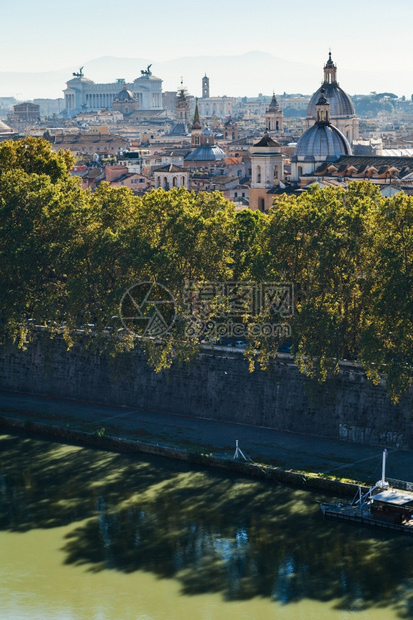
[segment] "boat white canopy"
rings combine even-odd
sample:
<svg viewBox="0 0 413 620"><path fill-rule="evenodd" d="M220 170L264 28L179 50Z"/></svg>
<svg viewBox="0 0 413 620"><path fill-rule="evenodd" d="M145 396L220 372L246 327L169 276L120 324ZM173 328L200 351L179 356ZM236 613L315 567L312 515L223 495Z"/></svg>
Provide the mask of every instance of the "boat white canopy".
<svg viewBox="0 0 413 620"><path fill-rule="evenodd" d="M389 489L383 491L380 493L371 496L373 501L375 502L377 501L385 503L399 506L403 506L412 503L413 505L413 493L408 493L400 491L396 489Z"/></svg>

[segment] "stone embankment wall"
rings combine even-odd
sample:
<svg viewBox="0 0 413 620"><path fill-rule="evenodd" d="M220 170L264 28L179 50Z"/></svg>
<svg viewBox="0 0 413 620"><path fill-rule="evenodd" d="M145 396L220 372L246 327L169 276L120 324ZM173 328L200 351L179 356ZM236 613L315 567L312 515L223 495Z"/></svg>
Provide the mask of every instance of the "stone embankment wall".
<svg viewBox="0 0 413 620"><path fill-rule="evenodd" d="M199 357L190 363L157 373L147 366L142 352L138 350L113 357L96 353L78 344L69 352L60 336L51 340L47 333L39 332L25 352L10 345L0 346L0 389L21 392L116 405L125 405L135 408L241 423L360 442L413 449L412 394L397 405L392 405L386 394L383 385L375 386L367 380L361 369L349 363L342 363L340 375L320 386L303 376L288 356L274 362L268 371L249 372L248 365L241 352L232 349L226 350L203 349Z"/></svg>

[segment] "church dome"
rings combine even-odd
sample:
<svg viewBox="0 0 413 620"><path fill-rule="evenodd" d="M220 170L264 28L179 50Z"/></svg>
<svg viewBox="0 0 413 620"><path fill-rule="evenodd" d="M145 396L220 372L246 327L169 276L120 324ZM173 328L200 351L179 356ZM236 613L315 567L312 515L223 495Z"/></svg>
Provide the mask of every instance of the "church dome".
<svg viewBox="0 0 413 620"><path fill-rule="evenodd" d="M330 104L331 117L355 116L355 109L349 95L339 87L338 83L331 83L333 84L324 83L313 95L311 98L307 108L307 118L315 118L315 106L319 99L321 94L321 89L324 88L326 98Z"/></svg>
<svg viewBox="0 0 413 620"><path fill-rule="evenodd" d="M7 125L4 122L0 120L0 133L13 133L13 130Z"/></svg>
<svg viewBox="0 0 413 620"><path fill-rule="evenodd" d="M324 82L311 98L307 108L307 119L313 119L317 116L315 107L322 94L322 89L324 89L324 94L330 105L330 118L341 117L355 117L355 110L352 101L347 93L341 89L337 81L337 68L332 59L330 51L328 60L324 66Z"/></svg>
<svg viewBox="0 0 413 620"><path fill-rule="evenodd" d="M322 160L332 161L344 155L352 155L351 148L345 136L334 126L328 123L317 123L306 130L300 138L295 149L292 161L315 161Z"/></svg>
<svg viewBox="0 0 413 620"><path fill-rule="evenodd" d="M219 147L215 145L202 145L197 148L186 156L184 161L196 161L200 162L207 161L219 161L225 159L226 155L224 151Z"/></svg>
<svg viewBox="0 0 413 620"><path fill-rule="evenodd" d="M119 102L124 103L131 102L129 103L135 102L135 98L132 92L125 87L127 86L124 86L122 90L114 99L114 102Z"/></svg>

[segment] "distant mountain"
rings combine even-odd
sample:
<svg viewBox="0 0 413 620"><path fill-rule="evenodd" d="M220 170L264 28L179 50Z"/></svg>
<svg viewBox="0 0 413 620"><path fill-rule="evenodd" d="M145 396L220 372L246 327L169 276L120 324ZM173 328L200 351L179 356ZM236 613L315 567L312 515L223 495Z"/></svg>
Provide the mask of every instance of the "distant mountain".
<svg viewBox="0 0 413 620"><path fill-rule="evenodd" d="M312 94L322 82L324 58L320 58L320 66L314 66L290 61L264 52L251 51L240 55L186 57L156 62L148 58L121 58L106 56L85 62L83 70L85 76L96 82L114 82L118 78L123 78L127 81L132 81L140 76L140 71L152 63L151 72L163 80L163 91L175 91L182 80L191 95L201 96L201 80L206 73L210 79L210 96L226 95L231 96L256 96L260 93L271 95L274 90L278 94L285 92L298 92ZM0 72L0 96L13 96L20 100L46 97L55 98L64 96L62 92L74 72L79 70L78 65L56 71L33 73ZM392 90L397 93L408 95L405 85L413 82L413 71L404 67L402 72L388 73L343 69L339 65L338 78L341 85L348 93Z"/></svg>
<svg viewBox="0 0 413 620"><path fill-rule="evenodd" d="M151 72L163 80L163 90L173 91L177 89L182 80L191 95L201 96L201 79L206 73L210 79L210 88L211 96L227 95L232 96L256 96L260 93L272 94L273 90L278 93L291 90L314 92L320 80L321 68L311 67L304 64L291 62L262 52L249 52L239 56L211 56L187 57L157 62L147 58L121 58L106 56L85 62L83 70L85 76L96 82L113 82L120 77L130 82L140 76L142 70L152 63ZM78 65L60 70L36 73L0 72L0 96L13 96L19 99L28 99L48 97L55 98L63 96L62 92L73 73L79 70ZM298 75L304 78L300 82ZM308 76L313 75L312 81Z"/></svg>

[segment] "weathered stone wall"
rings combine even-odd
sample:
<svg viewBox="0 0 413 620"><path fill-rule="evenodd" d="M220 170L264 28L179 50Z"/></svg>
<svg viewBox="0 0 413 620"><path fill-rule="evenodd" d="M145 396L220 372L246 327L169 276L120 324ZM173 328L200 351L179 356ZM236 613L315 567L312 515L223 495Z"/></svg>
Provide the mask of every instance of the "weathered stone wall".
<svg viewBox="0 0 413 620"><path fill-rule="evenodd" d="M24 352L6 344L0 348L0 389L139 408L160 412L167 412L248 424L361 442L413 448L413 439L411 410L412 394L396 406L391 404L382 385L374 386L366 378L361 369L343 362L340 375L320 387L301 375L288 356L274 362L268 372L258 371L250 373L241 351L204 349L198 358L191 363L156 374L146 365L143 355L139 350L114 357L95 353L77 344L69 353L61 337L50 339L47 333L40 333Z"/></svg>

